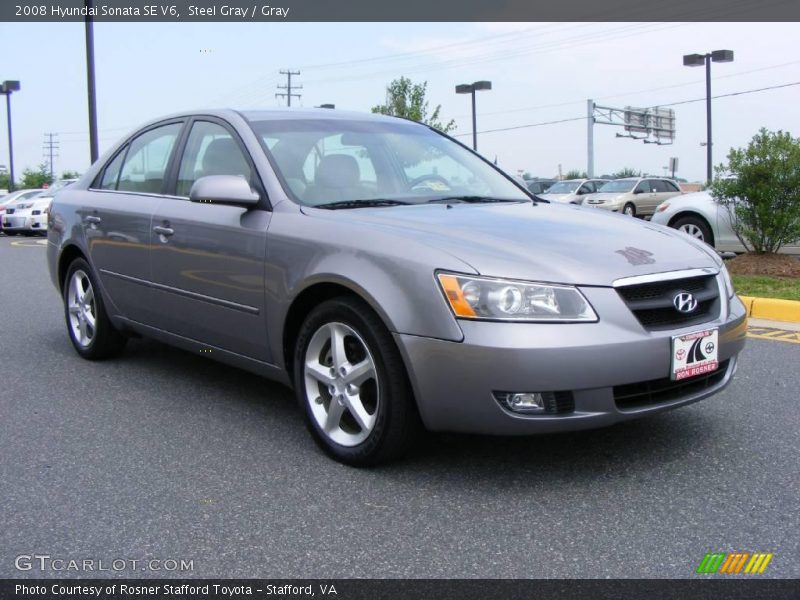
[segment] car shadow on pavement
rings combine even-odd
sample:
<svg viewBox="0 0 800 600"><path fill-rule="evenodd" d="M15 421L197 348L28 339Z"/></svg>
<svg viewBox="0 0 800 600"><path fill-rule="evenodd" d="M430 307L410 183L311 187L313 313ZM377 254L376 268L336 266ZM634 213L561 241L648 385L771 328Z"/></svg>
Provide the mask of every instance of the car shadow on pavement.
<svg viewBox="0 0 800 600"><path fill-rule="evenodd" d="M388 464L354 473L358 477L402 480L409 476L445 481L457 487L519 485L522 481L534 485L582 477L620 479L635 477L638 481L658 478L662 469L672 467L680 469L685 458L699 455L722 434L718 424L702 403L600 429L534 436L506 437L424 432L406 457ZM302 417L291 390L282 385L242 370L153 341L136 339L131 341L120 358L94 365L134 371L167 382L172 388L164 388L170 403L183 403L189 410L193 402L222 403L224 408L240 409L244 407L255 413L256 422L249 421L246 426L267 429L277 421L293 432L281 438L282 443L298 444L297 451L306 458L314 457L308 469L350 468L334 463L315 448L311 438L304 429ZM191 394L174 394L183 384L206 390L205 400ZM68 342L61 336L58 353L72 353Z"/></svg>

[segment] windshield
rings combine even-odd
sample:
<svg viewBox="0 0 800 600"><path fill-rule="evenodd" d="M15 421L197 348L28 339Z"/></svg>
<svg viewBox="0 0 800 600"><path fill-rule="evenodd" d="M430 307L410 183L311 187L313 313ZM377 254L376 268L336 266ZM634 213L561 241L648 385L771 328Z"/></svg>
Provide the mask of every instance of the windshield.
<svg viewBox="0 0 800 600"><path fill-rule="evenodd" d="M617 193L630 192L638 180L614 180L606 183L598 189L598 193L607 193L605 192Z"/></svg>
<svg viewBox="0 0 800 600"><path fill-rule="evenodd" d="M253 120L251 126L263 144L287 189L298 203L309 206L334 205L350 208L380 202L379 206L444 201L477 201L486 200L531 201L529 196L491 166L462 146L426 127L404 121L392 122L334 119L299 119L295 120Z"/></svg>
<svg viewBox="0 0 800 600"><path fill-rule="evenodd" d="M563 182L558 182L552 185L547 191L548 194L568 194L573 193L577 190L581 183L581 181L561 181Z"/></svg>

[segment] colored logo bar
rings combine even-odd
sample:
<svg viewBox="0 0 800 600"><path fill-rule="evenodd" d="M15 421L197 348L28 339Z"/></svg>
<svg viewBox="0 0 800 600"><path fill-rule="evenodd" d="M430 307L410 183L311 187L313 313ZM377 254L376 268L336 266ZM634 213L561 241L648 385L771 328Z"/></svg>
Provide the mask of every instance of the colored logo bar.
<svg viewBox="0 0 800 600"><path fill-rule="evenodd" d="M723 553L720 552L716 553L707 553L695 571L701 574L711 574L715 573L724 574L760 574L764 572L773 557L773 553L759 553L741 552Z"/></svg>

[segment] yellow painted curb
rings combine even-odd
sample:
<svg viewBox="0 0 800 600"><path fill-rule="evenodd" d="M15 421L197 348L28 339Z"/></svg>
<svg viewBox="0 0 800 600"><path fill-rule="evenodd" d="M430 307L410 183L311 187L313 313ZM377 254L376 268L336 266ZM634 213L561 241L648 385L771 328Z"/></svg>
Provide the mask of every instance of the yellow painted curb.
<svg viewBox="0 0 800 600"><path fill-rule="evenodd" d="M778 321L795 322L800 322L800 302L796 301L779 299L739 296L746 308L748 317L760 318Z"/></svg>

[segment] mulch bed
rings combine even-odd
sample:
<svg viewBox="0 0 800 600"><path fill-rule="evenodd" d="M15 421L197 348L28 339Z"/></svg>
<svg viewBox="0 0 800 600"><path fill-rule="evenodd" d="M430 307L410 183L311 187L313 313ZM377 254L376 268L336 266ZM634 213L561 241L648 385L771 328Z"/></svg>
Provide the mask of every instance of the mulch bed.
<svg viewBox="0 0 800 600"><path fill-rule="evenodd" d="M800 257L780 254L765 255L743 254L726 262L729 272L740 275L752 275L780 277L800 278Z"/></svg>

